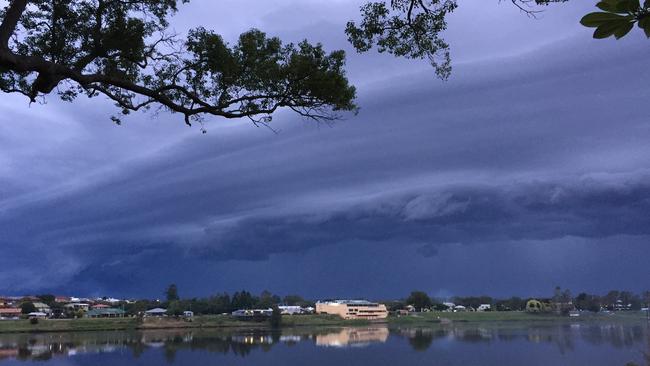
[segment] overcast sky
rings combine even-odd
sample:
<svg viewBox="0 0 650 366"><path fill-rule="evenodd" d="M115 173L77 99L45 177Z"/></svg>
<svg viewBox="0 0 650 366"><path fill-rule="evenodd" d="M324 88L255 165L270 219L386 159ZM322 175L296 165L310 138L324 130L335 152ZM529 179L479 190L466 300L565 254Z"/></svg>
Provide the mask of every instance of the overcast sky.
<svg viewBox="0 0 650 366"><path fill-rule="evenodd" d="M63 294L158 297L168 283L177 282L182 296L199 296L242 289L302 294L308 298L345 297L398 298L417 288L436 296L480 294L534 296L550 295L556 284L577 291L605 292L611 289L647 290L650 286L650 148L648 41L638 29L622 40L591 40L591 30L581 27L577 21L594 6L587 0L550 8L537 20L528 18L506 2L461 0L458 10L449 19L448 38L455 67L450 81L439 81L427 63L372 53L357 55L346 42L344 23L357 17L360 0L286 0L192 0L171 22L179 34L196 25L214 29L230 40L253 26L290 42L305 39L348 52L348 76L358 88L360 112L328 128L281 111L273 120L278 135L244 121L208 119L206 135L184 125L180 116L164 114L133 114L120 127L111 123L112 104L99 98L67 104L50 97L46 105L30 105L24 98L3 94L0 102L0 293L54 292Z"/></svg>

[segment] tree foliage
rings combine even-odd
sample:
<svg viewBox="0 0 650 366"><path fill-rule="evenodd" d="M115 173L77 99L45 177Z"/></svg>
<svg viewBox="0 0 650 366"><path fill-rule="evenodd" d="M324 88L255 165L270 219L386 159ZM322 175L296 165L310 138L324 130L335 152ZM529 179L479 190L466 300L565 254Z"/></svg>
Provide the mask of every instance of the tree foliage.
<svg viewBox="0 0 650 366"><path fill-rule="evenodd" d="M342 111L356 111L354 87L349 83L344 70L345 56L343 51L326 52L321 45L307 42L283 44L281 40L254 29L245 32L232 45L213 31L200 27L189 31L185 38L170 32L168 20L185 0L9 0L0 12L0 92L24 94L32 103L54 93L69 102L82 95L89 97L105 96L114 102L120 111L111 119L120 124L120 115L140 110L161 109L182 115L186 124L202 123L206 115L227 118L249 118L256 124L267 124L278 109L289 109L306 118L321 121L338 119ZM440 78L447 79L451 72L450 46L441 35L447 27L447 16L457 8L459 0L374 0L361 6L361 19L348 22L345 31L349 40L358 52L367 52L373 48L400 57L429 60ZM650 0L604 0L595 5L602 11L585 15L582 25L595 28L594 38L623 37L637 24L650 38ZM569 0L507 0L533 18L544 6Z"/></svg>
<svg viewBox="0 0 650 366"><path fill-rule="evenodd" d="M346 33L350 42L360 52L365 52L376 46L379 52L386 52L399 56L404 56L408 58L427 58L435 69L438 76L444 79L450 75L451 70L449 47L440 34L447 28L446 16L457 8L456 0L391 0L390 3L384 1L367 3L361 7L362 21L358 24L353 21L347 23Z"/></svg>
<svg viewBox="0 0 650 366"><path fill-rule="evenodd" d="M406 300L405 300L407 304L412 305L417 311L421 311L429 308L433 305L433 302L429 296L425 292L421 291L413 291Z"/></svg>
<svg viewBox="0 0 650 366"><path fill-rule="evenodd" d="M20 93L32 100L54 92L68 102L81 95L92 97L103 95L113 100L123 114L155 107L182 114L187 125L207 115L234 118L248 117L256 123L267 123L278 108L288 108L307 118L318 120L331 120L338 117L338 112L354 110L355 89L349 84L344 71L344 51L326 52L320 44L314 45L304 41L299 44L283 44L279 39L253 29L241 35L235 44L227 44L220 35L203 28L191 29L185 41L168 31L168 17L177 12L177 5L189 0L11 0L0 13L0 90L7 93Z"/></svg>
<svg viewBox="0 0 650 366"><path fill-rule="evenodd" d="M32 302L25 302L21 304L21 313L24 314L31 314L29 313L37 312L37 308L35 306Z"/></svg>
<svg viewBox="0 0 650 366"><path fill-rule="evenodd" d="M179 300L180 299L177 286L174 284L170 284L172 285L169 285L165 292L166 299L170 302Z"/></svg>
<svg viewBox="0 0 650 366"><path fill-rule="evenodd" d="M399 56L429 60L440 78L447 79L451 73L450 46L441 35L447 27L447 16L458 7L458 0L385 0L381 1L369 2L360 7L361 21L350 21L345 29L351 44L360 52L367 52L375 46L380 53L386 52ZM593 38L604 38L614 35L617 39L625 36L632 28L635 23L650 37L650 0L645 0L643 7L638 0L604 0L597 3L597 7L605 12L587 14L580 22L586 27L597 27ZM543 7L555 3L563 3L570 0L507 0L533 19L542 11Z"/></svg>
<svg viewBox="0 0 650 366"><path fill-rule="evenodd" d="M636 23L645 33L646 37L650 38L650 0L645 0L642 6L639 0L602 0L596 6L602 11L588 14L582 18L581 24L587 27L591 27L596 28L594 32L593 37L597 39L607 38L613 35L617 40L628 34L633 28Z"/></svg>

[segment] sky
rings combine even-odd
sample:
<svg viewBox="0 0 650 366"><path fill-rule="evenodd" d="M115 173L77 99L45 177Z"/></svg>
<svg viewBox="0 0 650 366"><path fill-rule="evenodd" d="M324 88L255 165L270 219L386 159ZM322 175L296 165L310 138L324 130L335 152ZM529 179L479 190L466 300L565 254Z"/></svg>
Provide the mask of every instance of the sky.
<svg viewBox="0 0 650 366"><path fill-rule="evenodd" d="M266 290L283 295L296 293L312 299L339 297L382 299L399 298L418 288L440 298L460 295L551 296L554 286L597 293L619 288L639 292L650 288L650 146L648 42L638 29L622 40L596 40L577 21L593 8L591 2L574 2L549 8L537 19L530 19L505 1L461 0L444 35L452 47L453 73L449 81L439 81L428 63L373 53L357 54L347 43L343 29L347 21L358 17L359 0L230 0L195 0L179 9L170 26L181 35L197 25L216 30L230 41L253 26L292 43L305 38L348 53L347 76L357 88L360 112L328 126L304 120L283 110L272 121L277 134L243 120L207 119L207 134L185 126L180 116L163 113L133 113L118 127L108 119L115 107L100 98L67 103L51 98L42 106L15 95L1 95L0 106L0 294L53 293L84 296L161 297L166 285L176 282L181 296L201 296L244 289L257 293Z"/></svg>

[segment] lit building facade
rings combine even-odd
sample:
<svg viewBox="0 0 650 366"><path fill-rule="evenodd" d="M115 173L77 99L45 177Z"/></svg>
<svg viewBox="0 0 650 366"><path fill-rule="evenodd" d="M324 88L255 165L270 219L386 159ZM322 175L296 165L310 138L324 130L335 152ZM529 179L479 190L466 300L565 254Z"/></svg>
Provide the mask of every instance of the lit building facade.
<svg viewBox="0 0 650 366"><path fill-rule="evenodd" d="M337 315L345 319L359 319L374 320L387 318L388 314L387 307L383 304L375 303L364 300L330 300L326 301L320 301L316 303L316 314L326 314Z"/></svg>

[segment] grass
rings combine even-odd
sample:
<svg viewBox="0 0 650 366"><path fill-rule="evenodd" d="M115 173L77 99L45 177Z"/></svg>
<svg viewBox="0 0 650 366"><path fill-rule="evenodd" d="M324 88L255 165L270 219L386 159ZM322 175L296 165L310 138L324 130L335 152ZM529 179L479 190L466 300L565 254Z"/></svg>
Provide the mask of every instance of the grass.
<svg viewBox="0 0 650 366"><path fill-rule="evenodd" d="M0 333L25 333L58 332L102 331L121 330L141 330L199 328L203 329L216 328L240 328L245 329L270 327L269 322L242 321L226 315L195 316L193 321L189 322L182 319L168 318L148 318L141 320L134 318L95 319L68 319L56 320L52 319L44 320L39 320L38 324L32 324L27 320L12 320L0 321ZM367 325L368 321L347 321L332 315L303 315L299 316L283 316L282 327L307 327L330 326L360 326Z"/></svg>
<svg viewBox="0 0 650 366"><path fill-rule="evenodd" d="M643 322L647 319L645 313L637 312L631 312L611 314L600 313L600 314L582 313L580 317L574 317L562 316L551 314L537 314L522 312L461 312L457 313L443 312L432 312L428 313L422 313L399 317L393 317L389 319L389 324L422 326L429 324L437 324L448 321L456 323L489 322Z"/></svg>
<svg viewBox="0 0 650 366"><path fill-rule="evenodd" d="M263 322L241 321L226 315L196 316L192 322L171 318L149 318L141 320L135 318L103 319L45 320L41 320L36 324L30 324L29 320L5 321L0 321L0 333L72 332L93 331L167 329L212 329L216 328L233 329L260 329L269 328L269 322ZM457 323L474 323L559 322L594 322L607 323L630 322L646 322L645 313L636 312L609 314L584 314L577 318L572 318L546 314L532 314L521 312L448 313L444 312L430 312L398 317L391 316L385 321L388 325L420 327L433 326L448 322ZM334 315L302 315L298 316L283 316L282 327L329 327L352 326L365 326L372 323L362 320L344 320Z"/></svg>
<svg viewBox="0 0 650 366"><path fill-rule="evenodd" d="M0 333L13 333L36 332L60 332L95 331L126 330L136 329L138 321L133 318L123 318L121 319L79 319L49 320L39 320L38 324L31 324L29 320L14 320L0 321Z"/></svg>

